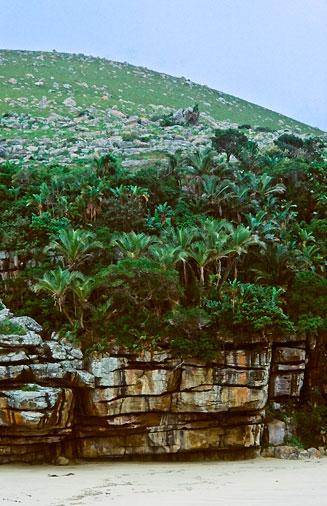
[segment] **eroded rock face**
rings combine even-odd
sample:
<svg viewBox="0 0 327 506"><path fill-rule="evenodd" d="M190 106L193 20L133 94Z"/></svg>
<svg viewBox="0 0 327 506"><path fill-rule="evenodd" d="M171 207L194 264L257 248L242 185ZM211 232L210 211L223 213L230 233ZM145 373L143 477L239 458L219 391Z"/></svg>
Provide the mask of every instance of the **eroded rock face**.
<svg viewBox="0 0 327 506"><path fill-rule="evenodd" d="M94 386L94 379L92 375L83 370L82 352L67 343L43 339L39 333L43 328L32 319L25 317L12 318L8 311L5 318L17 329L17 334L0 334L0 463L15 461L24 461L28 462L45 461L54 458L61 450L61 446L72 434L75 414L76 388L81 387L86 388Z"/></svg>
<svg viewBox="0 0 327 506"><path fill-rule="evenodd" d="M11 322L10 328L17 329L16 333L0 335L0 463L15 461L57 461L66 455L87 458L169 455L199 452L234 455L238 452L252 452L261 448L265 410L269 398L276 403L300 396L305 368L305 348L303 343L248 344L236 349L230 344L215 362L205 363L197 359L172 357L168 352L143 352L136 355L120 353L95 355L84 362L81 350L55 337L49 339L42 337L42 328L33 319L25 317L16 318L4 307L0 312L0 319ZM283 422L276 420L268 426L270 444L283 445L285 433Z"/></svg>
<svg viewBox="0 0 327 506"><path fill-rule="evenodd" d="M269 371L271 356L271 347L262 346L255 349L245 349L226 351L216 362L209 365L198 360L189 359L179 360L166 353L144 353L137 356L94 356L87 365L88 371L95 375L96 388L83 392L83 412L78 422L79 456L86 458L92 458L135 455L154 455L202 451L231 451L259 448L263 427L263 409L267 403Z"/></svg>
<svg viewBox="0 0 327 506"><path fill-rule="evenodd" d="M274 352L273 363L270 385L270 398L274 400L282 400L288 398L298 398L302 389L304 380L306 351L303 344L302 347L295 347L277 346Z"/></svg>

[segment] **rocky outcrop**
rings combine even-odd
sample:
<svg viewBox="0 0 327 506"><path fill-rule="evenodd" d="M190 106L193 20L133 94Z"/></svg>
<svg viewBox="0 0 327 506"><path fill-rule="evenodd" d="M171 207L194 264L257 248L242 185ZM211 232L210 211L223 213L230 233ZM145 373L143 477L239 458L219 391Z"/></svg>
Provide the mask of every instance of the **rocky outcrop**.
<svg viewBox="0 0 327 506"><path fill-rule="evenodd" d="M263 409L267 403L269 370L271 355L269 347L252 350L235 350L222 353L220 360L209 365L199 361L189 359L181 360L164 353L144 353L138 356L102 356L91 359L86 367L95 376L95 389L83 392L83 407L76 434L79 444L78 454L85 458L142 455L162 455L200 451L213 451L244 452L246 448L252 451L260 447L263 424Z"/></svg>
<svg viewBox="0 0 327 506"><path fill-rule="evenodd" d="M84 361L81 350L53 335L50 339L42 335L42 329L33 319L26 317L14 317L4 307L0 312L1 329L7 328L0 336L0 463L15 461L35 462L49 460L54 461L63 456L82 458L108 458L142 456L167 456L200 453L234 456L253 456L260 450L263 444L277 446L280 450L265 449L267 455L294 455L290 450L283 450L289 429L282 420L271 420L264 429L265 409L269 400L277 407L282 403L299 397L304 380L306 353L304 342L250 343L237 347L229 343L216 360L208 363L189 358L177 358L165 352L159 352L96 354Z"/></svg>
<svg viewBox="0 0 327 506"><path fill-rule="evenodd" d="M0 334L0 462L21 461L35 462L53 459L61 453L62 446L72 435L75 415L76 389L93 386L93 376L83 370L82 352L68 344L54 339L44 340L39 333L42 329L33 319L27 317L13 318L6 308L0 311L0 322L9 322L15 333Z"/></svg>

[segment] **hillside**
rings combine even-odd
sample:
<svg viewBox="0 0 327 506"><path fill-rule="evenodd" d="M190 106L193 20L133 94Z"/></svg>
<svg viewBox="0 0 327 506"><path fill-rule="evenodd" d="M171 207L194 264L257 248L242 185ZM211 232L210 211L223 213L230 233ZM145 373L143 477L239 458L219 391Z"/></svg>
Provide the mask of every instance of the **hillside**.
<svg viewBox="0 0 327 506"><path fill-rule="evenodd" d="M177 78L130 65L87 56L55 53L1 50L0 55L0 158L10 160L70 163L70 159L85 159L111 150L126 158L146 158L155 159L158 151L174 152L178 149L189 148L192 144L204 145L210 141L213 128L235 126L246 123L254 129L248 133L258 141L270 142L286 129L298 134L320 135L321 131L261 107L182 78ZM179 127L162 128L158 118L177 109L192 106L199 104L201 115L200 124L187 130ZM262 135L257 129L264 127L278 132Z"/></svg>
<svg viewBox="0 0 327 506"><path fill-rule="evenodd" d="M47 420L49 441L59 428L52 420L71 420L73 402L66 404L60 391L87 389L94 383L100 389L90 390L92 429L82 416L73 422L84 428L79 437L89 440L82 457L108 457L89 438L97 424L101 432L93 433L96 442L109 418L108 437L121 425L123 437L108 447L152 454L155 439L165 454L172 450L161 442L172 441L173 451L201 449L201 441L218 441L221 449L261 446L262 408L267 408L267 424L272 413L281 422L289 419L297 447L321 447L327 426L326 258L327 252L326 187L326 143L315 130L258 107L189 82L130 66L82 56L2 51L1 58L0 217L0 359L4 383L11 377L19 392L9 389L7 409L2 426L13 424L13 439L23 436L19 422L27 420L27 437L13 450L8 438L3 444L5 460L18 458L34 432ZM208 432L184 447L184 433L175 432L181 447L169 436L147 436L142 427L153 424L153 415L163 412L178 431L180 421L203 427L202 415L208 416ZM97 357L106 353L102 366L95 360L93 369L82 371L82 357ZM39 412L49 394L57 399L55 411ZM131 435L133 442L129 445L121 415L132 416ZM37 412L24 411L26 392ZM43 347L38 325L30 317L41 324L46 339ZM140 426L135 427L135 412L141 414ZM135 428L140 431L141 439L134 440ZM39 445L41 458L49 452ZM24 319L13 318L7 307ZM289 400L298 401L293 412ZM71 437L62 424L64 438ZM216 418L225 409L226 418ZM183 417L190 412L192 420Z"/></svg>

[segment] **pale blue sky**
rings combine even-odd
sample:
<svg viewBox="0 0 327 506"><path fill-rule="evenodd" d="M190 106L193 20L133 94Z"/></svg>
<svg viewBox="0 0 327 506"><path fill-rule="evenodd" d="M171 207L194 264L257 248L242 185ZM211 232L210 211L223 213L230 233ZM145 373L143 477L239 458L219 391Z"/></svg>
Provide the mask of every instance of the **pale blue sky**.
<svg viewBox="0 0 327 506"><path fill-rule="evenodd" d="M327 130L327 0L0 0L0 47L10 49L51 50L70 52L79 52L140 65L175 75L183 76L280 112L312 125Z"/></svg>

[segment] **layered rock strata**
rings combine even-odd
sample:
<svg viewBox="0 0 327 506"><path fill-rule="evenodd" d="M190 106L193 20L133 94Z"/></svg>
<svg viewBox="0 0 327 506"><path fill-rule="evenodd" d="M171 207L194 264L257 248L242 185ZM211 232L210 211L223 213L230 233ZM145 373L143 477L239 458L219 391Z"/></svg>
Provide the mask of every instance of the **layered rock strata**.
<svg viewBox="0 0 327 506"><path fill-rule="evenodd" d="M306 350L303 342L249 343L235 348L230 342L217 360L208 364L192 358L176 358L165 352L144 352L137 355L122 353L95 355L85 361L80 350L57 338L42 337L42 329L32 318L22 317L14 318L5 307L0 312L0 321L10 322L9 328L16 332L0 334L0 462L22 461L29 462L54 460L60 455L81 458L103 458L181 455L200 453L234 456L253 456L262 447L265 411L268 401L279 404L292 399L298 399L301 393L306 369ZM283 445L284 431L272 424L268 431L268 443Z"/></svg>
<svg viewBox="0 0 327 506"><path fill-rule="evenodd" d="M78 454L85 458L143 455L157 455L201 451L234 451L259 448L263 426L263 410L267 401L271 351L267 346L260 349L227 351L221 354L220 360L209 365L193 359L178 360L165 353L144 353L136 357L104 356L91 359L86 367L95 376L95 388L84 392L81 405L83 409L76 433L79 443Z"/></svg>

